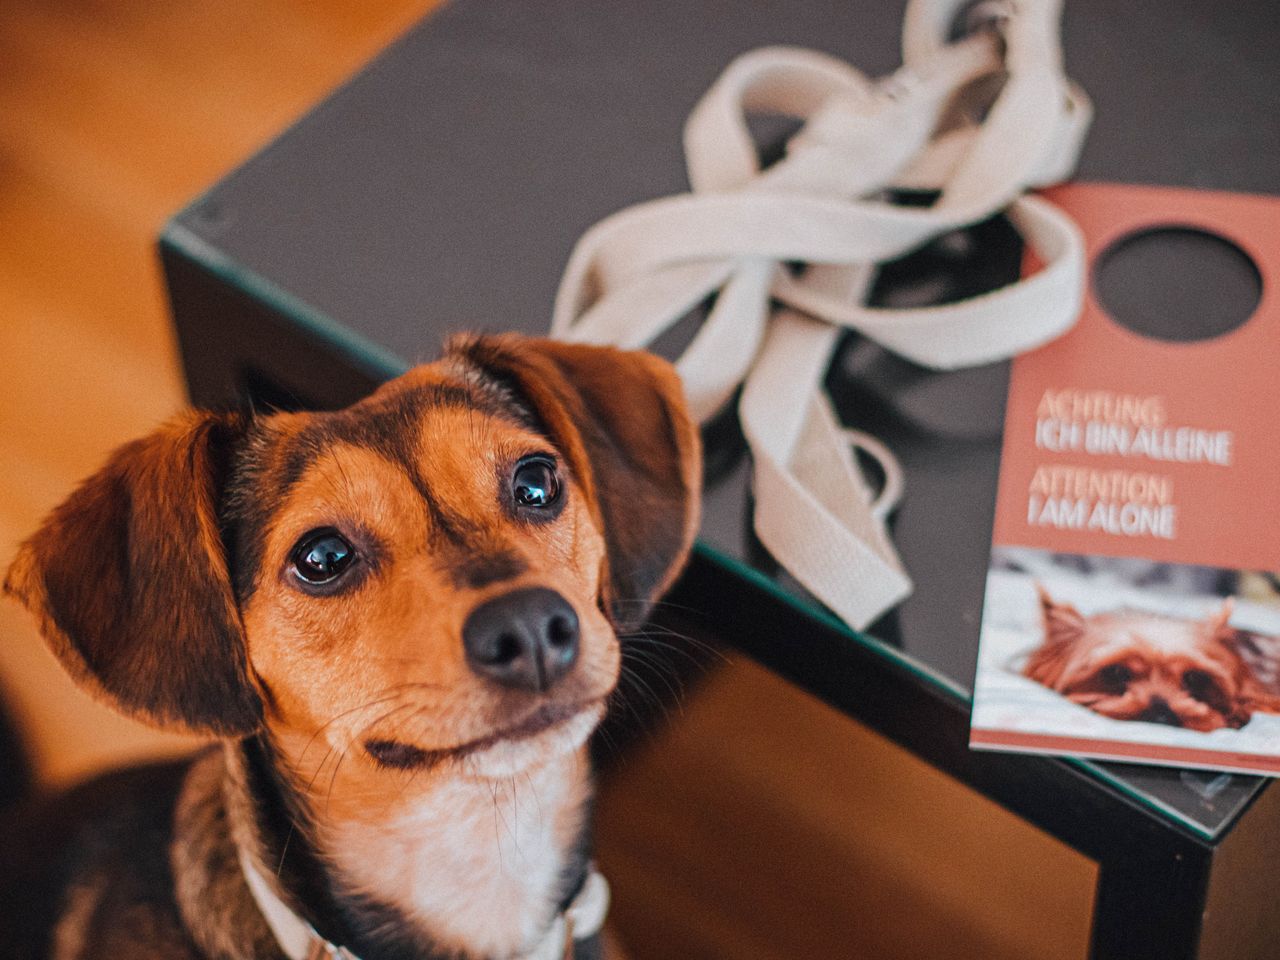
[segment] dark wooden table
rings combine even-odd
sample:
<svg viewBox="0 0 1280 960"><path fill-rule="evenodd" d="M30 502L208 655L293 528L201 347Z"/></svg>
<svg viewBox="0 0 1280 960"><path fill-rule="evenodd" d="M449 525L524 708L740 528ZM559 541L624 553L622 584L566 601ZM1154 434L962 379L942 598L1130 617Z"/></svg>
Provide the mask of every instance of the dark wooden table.
<svg viewBox="0 0 1280 960"><path fill-rule="evenodd" d="M175 217L163 233L161 251L191 397L202 405L245 398L283 406L339 407L436 351L444 334L457 328L545 332L555 286L573 240L595 220L627 204L684 189L678 130L689 108L733 54L765 43L792 43L834 52L875 75L896 67L900 6L827 0L624 0L589 5L562 0L458 0L416 28L272 144ZM775 567L750 535L747 467L731 420L710 432L706 519L695 558L670 599L699 612L692 627L744 652L1100 863L1091 956L1114 959L1280 956L1280 795L1259 778L970 751L965 745L1008 367L1003 364L952 374L922 372L853 337L842 348L828 381L844 418L889 441L905 465L909 492L894 533L918 590L902 608L861 635L837 622ZM1099 112L1081 164L1081 178L1280 193L1279 20L1270 4L1075 0L1065 18L1069 70L1094 96ZM983 260L946 263L928 249L884 279L875 296L889 303L939 271L951 294L999 282L1018 267L1018 242L1001 219L984 225Z"/></svg>

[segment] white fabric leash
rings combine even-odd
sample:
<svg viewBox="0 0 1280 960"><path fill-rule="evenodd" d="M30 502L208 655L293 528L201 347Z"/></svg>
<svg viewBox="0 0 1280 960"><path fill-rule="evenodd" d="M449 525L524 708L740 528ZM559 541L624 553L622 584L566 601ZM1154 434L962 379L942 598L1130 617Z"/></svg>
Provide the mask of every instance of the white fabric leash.
<svg viewBox="0 0 1280 960"><path fill-rule="evenodd" d="M244 849L238 849L240 865L253 898L281 949L289 960L359 960L351 952L326 940L309 924L292 911L273 890ZM581 889L564 912L556 916L540 943L531 951L511 960L565 960L571 956L572 943L597 934L603 927L610 901L609 885L603 876L592 865Z"/></svg>
<svg viewBox="0 0 1280 960"><path fill-rule="evenodd" d="M941 370L989 362L1042 344L1066 331L1078 316L1084 273L1083 242L1074 224L1058 208L1024 191L1063 180L1072 170L1091 116L1089 100L1062 72L1058 33L1061 0L1005 0L994 5L995 27L948 44L948 27L964 0L908 0L904 29L904 67L876 83L839 60L816 52L780 47L751 51L732 62L690 114L683 139L692 192L636 205L602 220L583 234L569 260L557 296L551 333L567 340L641 348L713 294L715 306L677 364L695 417L708 419L744 384L738 413L753 457L756 532L762 542L794 577L852 626L863 627L907 596L912 587L885 530L889 499L872 497L821 383L842 327L853 329L919 364ZM1027 279L967 300L931 307L885 310L864 305L876 263L898 258L941 234L978 222L1003 209L1044 266ZM803 122L782 160L762 172L745 118L752 112L779 113ZM896 206L877 198L889 188L938 190L938 199L928 208ZM981 81L1003 80L993 101L979 101ZM890 478L900 476L890 454L870 448ZM955 123L959 112L986 107L982 122ZM806 264L798 276L783 264Z"/></svg>

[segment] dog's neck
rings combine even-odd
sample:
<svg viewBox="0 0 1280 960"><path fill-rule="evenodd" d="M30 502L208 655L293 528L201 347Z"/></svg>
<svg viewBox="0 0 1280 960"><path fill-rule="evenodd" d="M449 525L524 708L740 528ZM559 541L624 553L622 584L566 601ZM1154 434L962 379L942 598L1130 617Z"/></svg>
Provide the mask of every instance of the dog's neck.
<svg viewBox="0 0 1280 960"><path fill-rule="evenodd" d="M515 957L536 944L583 876L586 860L585 825L590 789L589 765L584 752L558 757L507 782L386 770L384 782L325 769L329 782L307 789L310 778L296 778L300 766L291 760L291 744L253 738L228 753L229 789L228 808L237 842L248 846L268 876L279 876L283 897L328 940L345 946L364 960L437 957Z"/></svg>

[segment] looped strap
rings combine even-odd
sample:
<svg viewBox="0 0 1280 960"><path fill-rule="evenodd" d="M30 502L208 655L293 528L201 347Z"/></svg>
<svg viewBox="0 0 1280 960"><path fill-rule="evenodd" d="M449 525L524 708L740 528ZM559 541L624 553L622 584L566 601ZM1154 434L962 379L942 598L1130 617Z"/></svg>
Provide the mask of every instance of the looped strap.
<svg viewBox="0 0 1280 960"><path fill-rule="evenodd" d="M754 460L755 530L763 544L812 593L857 629L909 595L911 584L884 529L889 506L870 495L821 383L841 329L852 329L926 368L950 369L994 361L1042 344L1068 330L1080 311L1085 255L1080 231L1056 206L1025 192L1069 177L1092 114L1088 97L1062 74L1058 0L999 0L985 16L983 28L953 43L946 38L963 0L910 0L904 26L902 69L876 82L835 57L783 46L750 51L732 62L693 110L684 129L684 144L691 192L639 204L606 218L586 231L571 254L556 298L552 334L573 341L643 348L697 305L715 297L708 317L677 363L694 416L707 420L743 385L739 416ZM972 225L1003 210L1043 267L1029 277L988 293L944 305L903 309L870 308L865 302L876 264L899 258L942 234ZM802 123L781 161L762 170L746 119L754 112L782 113ZM929 207L903 207L883 199L891 189L936 190L938 198Z"/></svg>

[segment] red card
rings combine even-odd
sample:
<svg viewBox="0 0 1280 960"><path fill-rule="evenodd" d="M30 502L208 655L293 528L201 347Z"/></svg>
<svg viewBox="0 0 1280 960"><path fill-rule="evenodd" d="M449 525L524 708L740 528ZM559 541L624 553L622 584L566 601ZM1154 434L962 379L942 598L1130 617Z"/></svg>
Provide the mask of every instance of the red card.
<svg viewBox="0 0 1280 960"><path fill-rule="evenodd" d="M1049 192L1082 226L1089 264L1121 238L1168 225L1201 229L1231 241L1253 260L1263 280L1260 304L1244 325L1213 339L1173 343L1133 333L1106 314L1089 279L1081 318L1070 334L1013 362L970 742L975 747L1073 754L1277 774L1280 766L1280 593L1270 587L1280 566L1280 371L1280 306L1272 280L1280 279L1280 198L1134 186L1079 184Z"/></svg>

